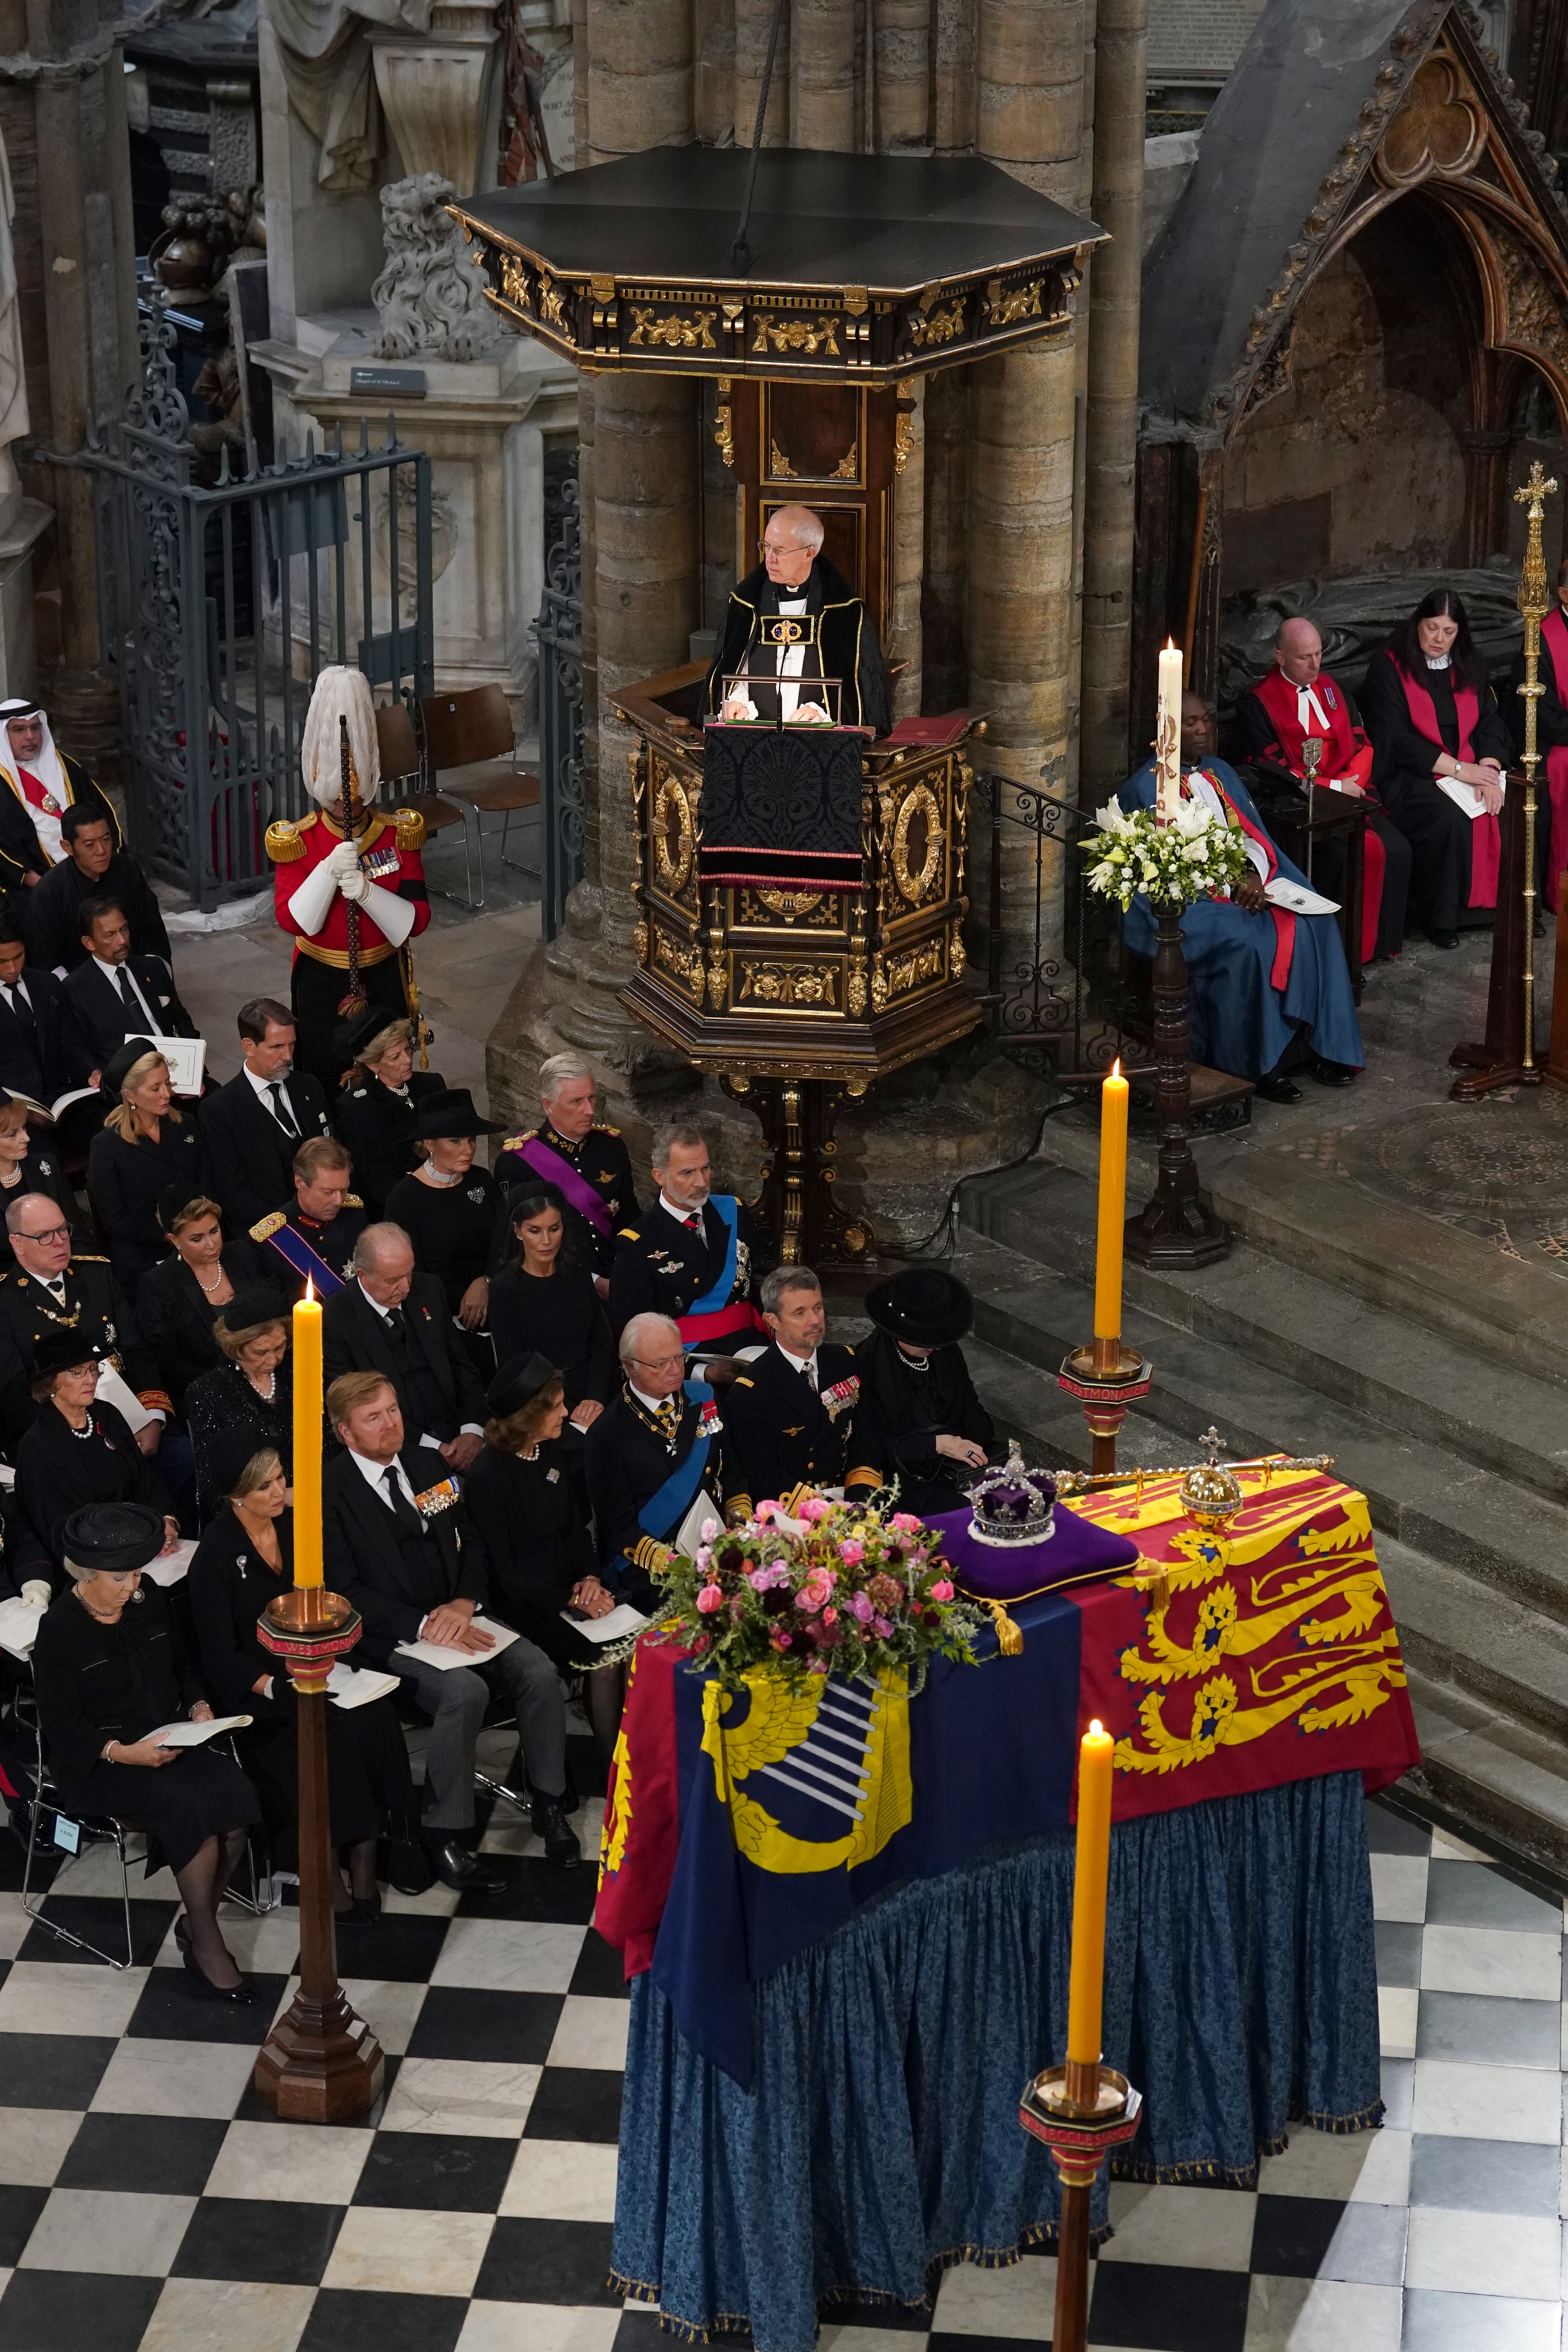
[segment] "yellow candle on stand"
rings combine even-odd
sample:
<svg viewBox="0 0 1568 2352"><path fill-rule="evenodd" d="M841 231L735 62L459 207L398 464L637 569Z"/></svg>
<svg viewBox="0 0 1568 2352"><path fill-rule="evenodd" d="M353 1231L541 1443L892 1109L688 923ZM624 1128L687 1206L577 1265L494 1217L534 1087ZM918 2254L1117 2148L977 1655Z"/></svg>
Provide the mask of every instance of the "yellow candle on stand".
<svg viewBox="0 0 1568 2352"><path fill-rule="evenodd" d="M1068 2063L1097 2065L1100 2057L1105 1930L1108 1887L1113 1742L1099 1721L1093 1721L1080 1744L1068 2026L1067 2054Z"/></svg>
<svg viewBox="0 0 1568 2352"><path fill-rule="evenodd" d="M1121 1332L1129 1103L1129 1087L1117 1061L1102 1084L1094 1322L1095 1339L1115 1339Z"/></svg>
<svg viewBox="0 0 1568 2352"><path fill-rule="evenodd" d="M306 1296L294 1306L292 1317L293 1370L293 1493L294 1580L296 1588L320 1588L323 1582L321 1480L323 1370L321 1307L308 1283Z"/></svg>
<svg viewBox="0 0 1568 2352"><path fill-rule="evenodd" d="M1158 696L1155 748L1156 768L1155 819L1162 825L1173 818L1180 798L1180 713L1183 686L1183 654L1171 640L1158 656Z"/></svg>

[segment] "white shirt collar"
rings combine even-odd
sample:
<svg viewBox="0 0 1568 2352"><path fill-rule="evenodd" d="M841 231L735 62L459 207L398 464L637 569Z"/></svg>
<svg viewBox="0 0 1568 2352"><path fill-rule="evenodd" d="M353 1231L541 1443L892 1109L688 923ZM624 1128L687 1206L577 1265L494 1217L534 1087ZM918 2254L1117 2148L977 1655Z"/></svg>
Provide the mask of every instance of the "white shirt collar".
<svg viewBox="0 0 1568 2352"><path fill-rule="evenodd" d="M365 1303L384 1323L388 1322L391 1310L382 1305L369 1293L361 1278L357 1275L354 1278L355 1285Z"/></svg>
<svg viewBox="0 0 1568 2352"><path fill-rule="evenodd" d="M817 1350L814 1349L807 1356L800 1356L789 1349L780 1339L774 1342L788 1363L798 1372L804 1374L810 1373L815 1374L816 1367Z"/></svg>
<svg viewBox="0 0 1568 2352"><path fill-rule="evenodd" d="M374 1490L384 1506L387 1507L384 1482L387 1470L394 1469L396 1474L397 1483L405 1500L417 1511L418 1507L415 1493L400 1461L396 1458L390 1464L383 1464L363 1455L351 1447L346 1449L365 1481Z"/></svg>
<svg viewBox="0 0 1568 2352"><path fill-rule="evenodd" d="M101 972L118 987L120 976L122 971L134 982L134 975L130 972L128 958L122 964L111 964L94 953L91 958Z"/></svg>
<svg viewBox="0 0 1568 2352"><path fill-rule="evenodd" d="M671 1217L684 1225L691 1215L697 1215L700 1223L704 1222L701 1209L692 1210L682 1208L669 1200L661 1190L658 1204Z"/></svg>
<svg viewBox="0 0 1568 2352"><path fill-rule="evenodd" d="M273 1115L271 1101L268 1095L268 1089L275 1085L287 1090L292 1072L286 1076L270 1079L261 1077L246 1063L242 1063L243 1072L258 1097L262 1099L269 1116Z"/></svg>
<svg viewBox="0 0 1568 2352"><path fill-rule="evenodd" d="M26 988L24 976L20 973L16 980L10 983L0 982L0 987L7 996L18 996L31 1008L30 994Z"/></svg>
<svg viewBox="0 0 1568 2352"><path fill-rule="evenodd" d="M650 1414L657 1416L667 1400L651 1396L628 1382L632 1395L640 1402ZM682 1392L678 1391L677 1395L683 1403L684 1400Z"/></svg>

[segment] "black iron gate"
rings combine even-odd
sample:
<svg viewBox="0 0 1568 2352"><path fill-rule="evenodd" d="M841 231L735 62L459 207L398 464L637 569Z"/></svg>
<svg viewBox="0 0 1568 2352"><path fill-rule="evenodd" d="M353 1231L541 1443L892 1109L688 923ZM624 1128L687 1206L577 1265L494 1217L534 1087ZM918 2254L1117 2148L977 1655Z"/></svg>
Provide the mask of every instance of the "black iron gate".
<svg viewBox="0 0 1568 2352"><path fill-rule="evenodd" d="M540 764L542 782L542 937L553 940L563 924L565 898L583 873L584 828L583 760L584 686L582 621L582 568L578 482L568 476L560 485L560 530L548 548L542 610L531 626L539 658Z"/></svg>
<svg viewBox="0 0 1568 2352"><path fill-rule="evenodd" d="M124 780L131 836L143 863L206 908L254 890L269 871L261 846L268 822L303 812L298 744L315 677L331 662L361 667L379 696L411 703L434 692L430 458L399 441L390 417L384 444L373 451L363 422L358 451L307 449L294 459L280 438L277 462L232 479L226 446L214 484L198 483L186 405L174 381L174 328L156 311L142 321L142 380L121 423L90 436L83 453L53 461L84 466L94 478L103 649L120 684Z"/></svg>

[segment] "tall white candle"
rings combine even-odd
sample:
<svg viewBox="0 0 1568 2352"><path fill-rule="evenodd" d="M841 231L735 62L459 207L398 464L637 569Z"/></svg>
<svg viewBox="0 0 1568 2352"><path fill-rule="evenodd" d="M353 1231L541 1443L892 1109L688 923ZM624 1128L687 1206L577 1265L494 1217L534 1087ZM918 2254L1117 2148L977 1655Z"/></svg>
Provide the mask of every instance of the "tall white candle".
<svg viewBox="0 0 1568 2352"><path fill-rule="evenodd" d="M1158 698L1155 750L1156 768L1156 822L1163 824L1173 819L1180 799L1180 713L1183 685L1183 657L1181 649L1170 640L1158 656Z"/></svg>

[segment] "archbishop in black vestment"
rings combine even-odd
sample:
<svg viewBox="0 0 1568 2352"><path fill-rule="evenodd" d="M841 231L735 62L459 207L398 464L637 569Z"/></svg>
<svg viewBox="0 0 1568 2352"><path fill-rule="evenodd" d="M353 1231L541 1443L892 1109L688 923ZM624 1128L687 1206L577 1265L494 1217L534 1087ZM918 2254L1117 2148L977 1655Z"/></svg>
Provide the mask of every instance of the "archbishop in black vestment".
<svg viewBox="0 0 1568 2352"><path fill-rule="evenodd" d="M708 716L719 716L724 698L724 679L741 673L781 678L779 687L751 686L747 692L757 718L769 720L794 718L796 707L811 704L810 679L837 678L843 682L838 711L826 710L844 726L867 726L881 736L892 724L888 680L875 624L851 583L821 554L823 533L820 519L804 507L784 507L770 517L764 540L764 562L741 581L730 598L717 658L708 678L706 707ZM781 615L811 621L792 650L763 643L763 623Z"/></svg>

